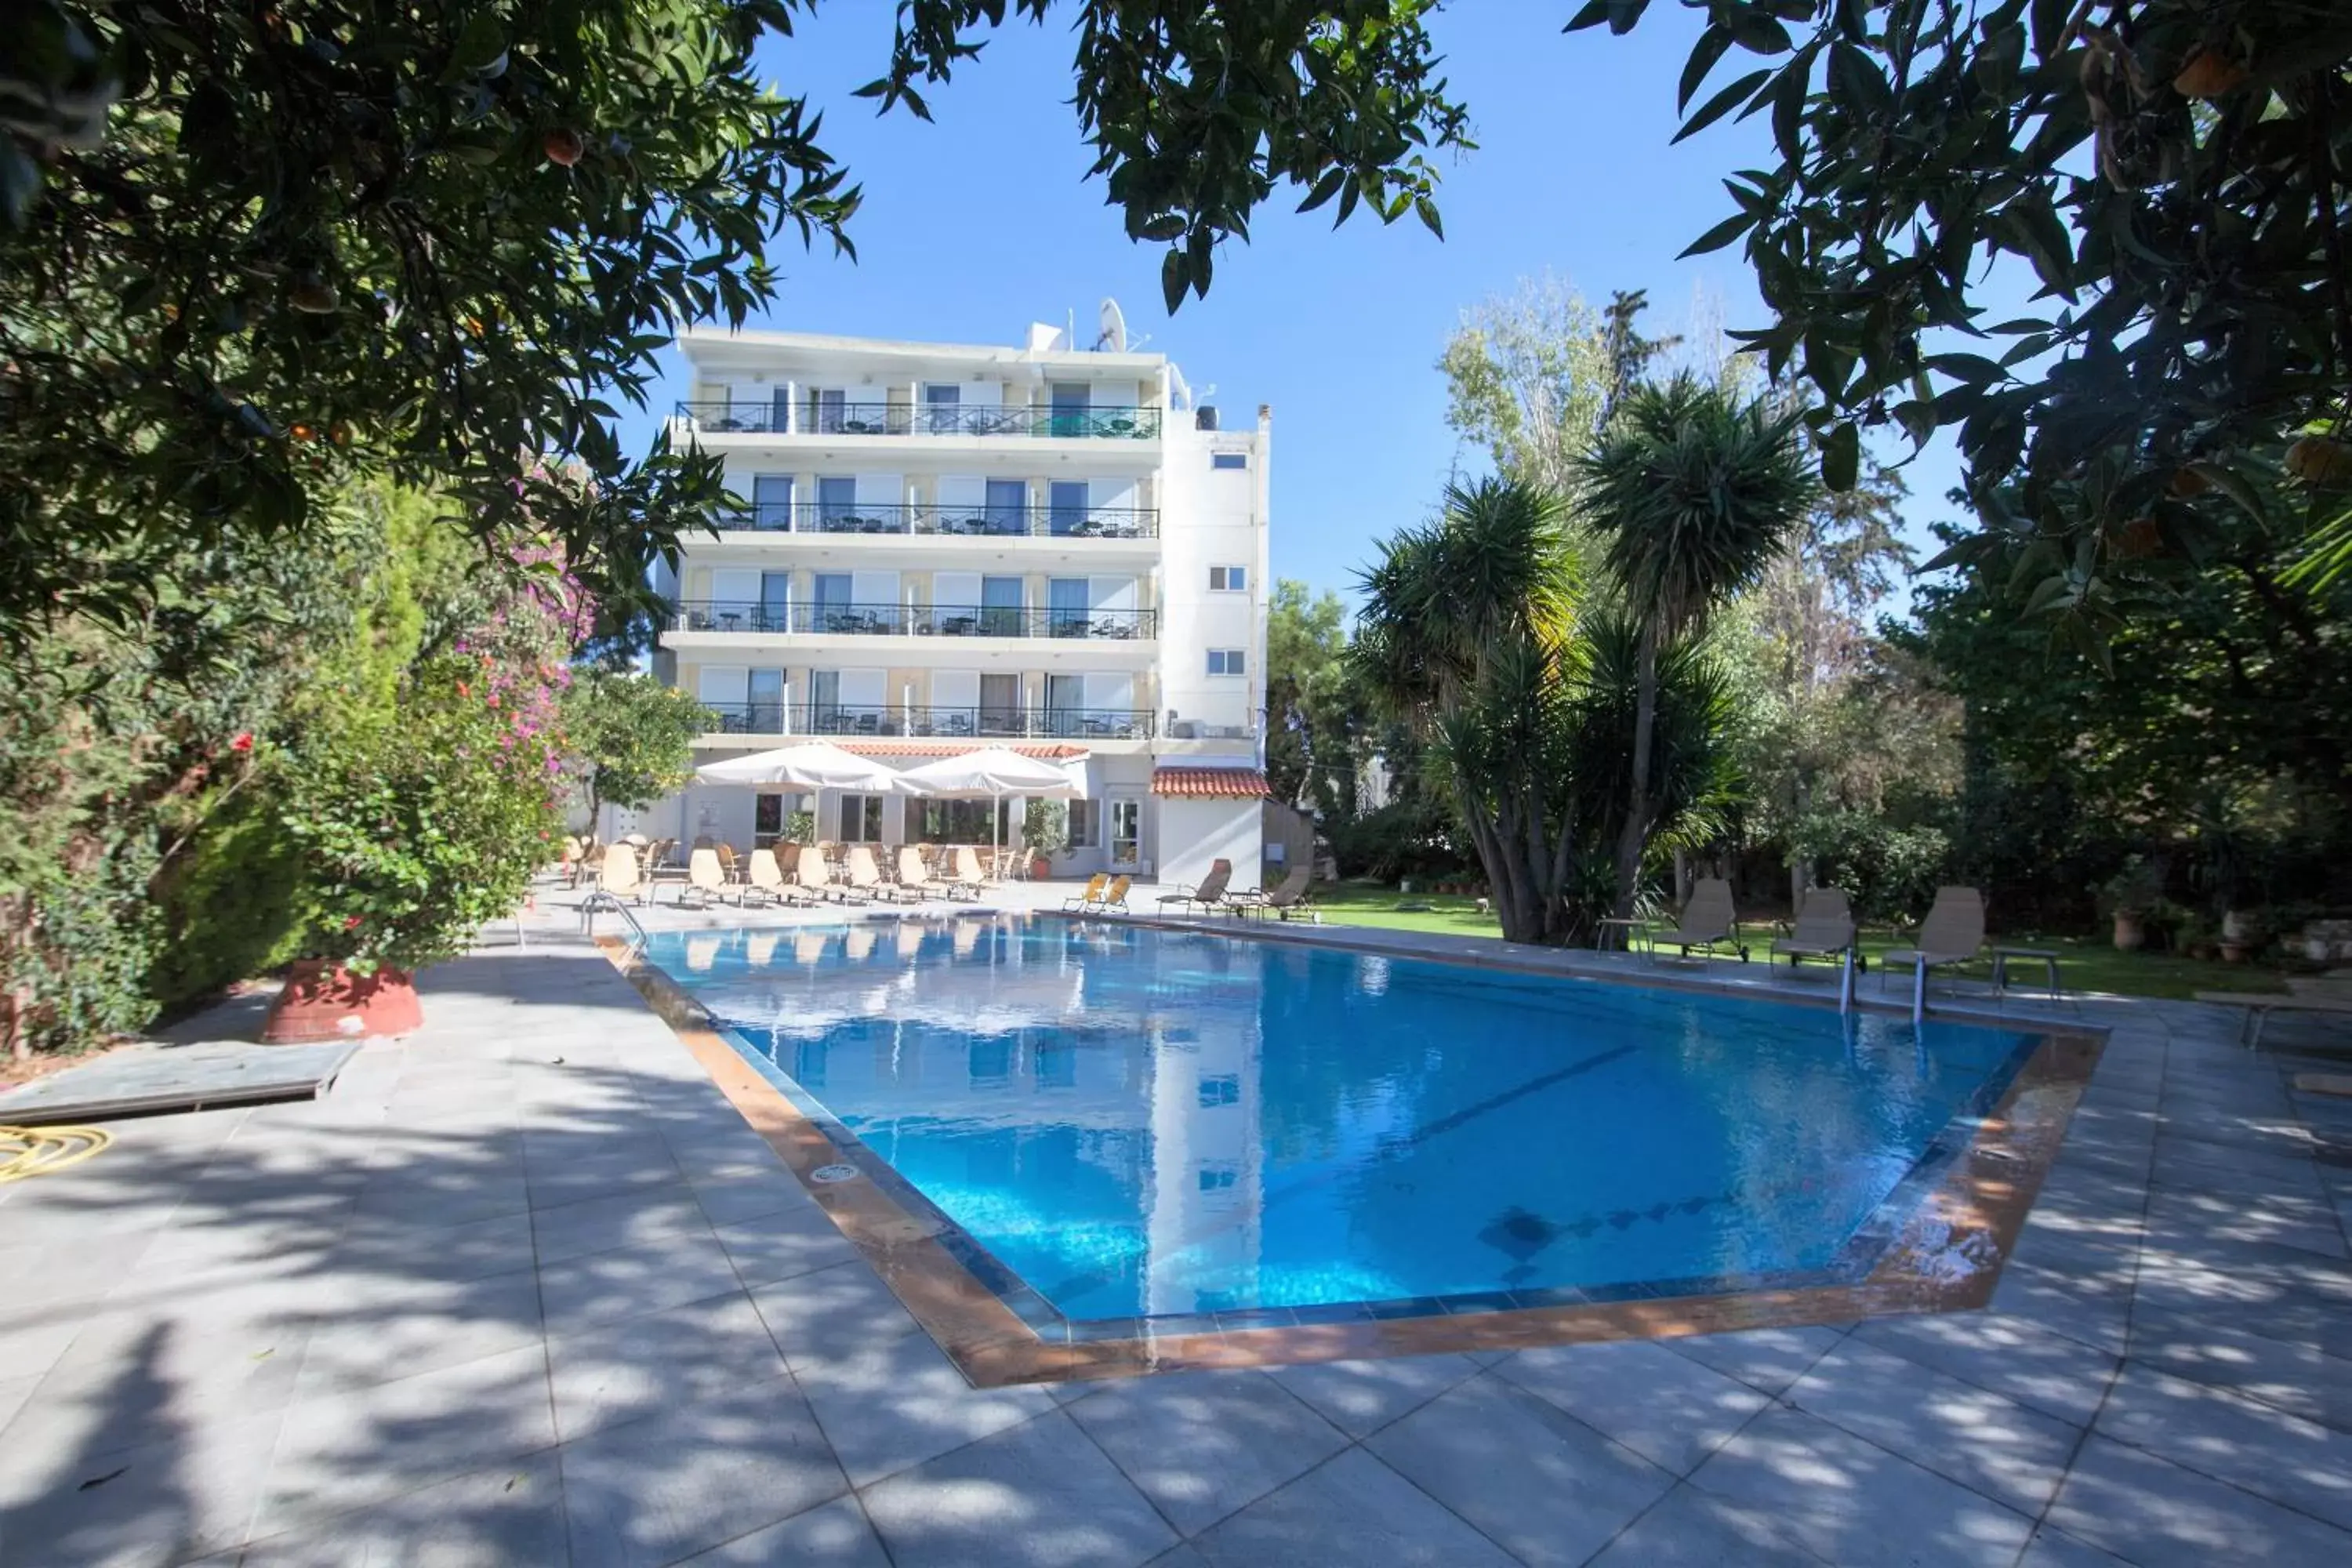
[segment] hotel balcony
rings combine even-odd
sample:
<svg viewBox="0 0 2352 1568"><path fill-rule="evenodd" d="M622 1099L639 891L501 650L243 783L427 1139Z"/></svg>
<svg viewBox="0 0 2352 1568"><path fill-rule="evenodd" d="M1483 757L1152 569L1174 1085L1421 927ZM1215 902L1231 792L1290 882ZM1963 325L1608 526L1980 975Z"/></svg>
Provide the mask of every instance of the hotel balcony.
<svg viewBox="0 0 2352 1568"><path fill-rule="evenodd" d="M982 706L947 707L893 704L751 702L703 704L717 718L709 734L971 740L979 744L999 740L1142 741L1152 739L1155 716L1153 710L1123 709L1019 709Z"/></svg>
<svg viewBox="0 0 2352 1568"><path fill-rule="evenodd" d="M677 417L688 433L870 437L924 436L1129 440L1156 440L1161 434L1162 411L1157 407L943 405L935 405L899 402L778 405L746 402L678 402Z"/></svg>
<svg viewBox="0 0 2352 1568"><path fill-rule="evenodd" d="M885 535L964 538L1035 538L1129 541L1157 539L1160 524L1158 509L1120 507L945 505L934 503L856 503L799 500L766 503L735 510L720 517L723 530L770 533Z"/></svg>
<svg viewBox="0 0 2352 1568"><path fill-rule="evenodd" d="M674 606L673 632L689 633L806 635L819 636L1068 639L1134 643L1152 640L1157 635L1157 612L1122 608L1088 610L949 605L912 606L901 604L797 604L779 606L752 600L682 600Z"/></svg>

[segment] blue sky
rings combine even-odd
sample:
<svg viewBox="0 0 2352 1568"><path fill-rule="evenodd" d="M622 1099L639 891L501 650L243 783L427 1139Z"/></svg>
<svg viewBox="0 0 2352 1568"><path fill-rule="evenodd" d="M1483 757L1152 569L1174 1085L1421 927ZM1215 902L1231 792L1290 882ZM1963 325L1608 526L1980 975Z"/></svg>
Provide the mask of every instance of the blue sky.
<svg viewBox="0 0 2352 1568"><path fill-rule="evenodd" d="M1676 253L1731 209L1720 176L1769 160L1761 117L1673 145L1675 81L1698 24L1680 9L1656 6L1633 37L1559 33L1569 0L1460 0L1433 24L1454 95L1470 105L1479 148L1444 170L1443 243L1409 218L1387 229L1360 215L1335 232L1326 213L1295 215L1296 194L1261 213L1249 244L1223 247L1211 293L1168 317L1160 300L1158 246L1130 246L1089 166L1071 106L1069 11L998 33L980 60L929 94L931 124L899 110L881 119L850 90L881 72L890 40L891 5L860 0L823 10L791 40L770 40L761 62L774 79L826 110L824 142L866 190L853 228L857 261L779 246L785 284L763 327L955 342L1014 342L1028 321L1076 319L1087 342L1102 297L1117 297L1142 346L1170 353L1234 423L1270 403L1275 421L1272 552L1276 574L1347 593L1381 537L1425 516L1455 462L1479 466L1444 425L1444 385L1433 362L1465 308L1549 268L1597 302L1617 289L1647 288L1653 331L1678 323L1700 291L1717 298L1728 326L1759 325L1761 310L1738 248L1677 263ZM1956 471L1949 457L1933 451L1913 467L1907 531L1921 539ZM683 394L675 355L655 408ZM650 415L624 431L634 446L649 437Z"/></svg>

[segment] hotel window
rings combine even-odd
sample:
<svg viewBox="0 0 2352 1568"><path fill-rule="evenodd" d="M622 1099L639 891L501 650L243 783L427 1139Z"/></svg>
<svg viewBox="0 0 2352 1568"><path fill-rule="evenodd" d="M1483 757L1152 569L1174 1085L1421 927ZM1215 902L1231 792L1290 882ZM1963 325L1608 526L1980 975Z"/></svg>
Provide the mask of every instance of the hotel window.
<svg viewBox="0 0 2352 1568"><path fill-rule="evenodd" d="M1211 566L1209 570L1209 589L1213 592L1245 592L1247 584L1246 568L1242 565Z"/></svg>
<svg viewBox="0 0 2352 1568"><path fill-rule="evenodd" d="M840 799L840 839L845 842L876 843L882 838L883 796L845 793Z"/></svg>
<svg viewBox="0 0 2352 1568"><path fill-rule="evenodd" d="M1067 830L1069 846L1074 848L1094 847L1097 845L1099 827L1099 802L1088 799L1073 799L1067 805Z"/></svg>
<svg viewBox="0 0 2352 1568"><path fill-rule="evenodd" d="M1247 466L1247 454L1235 452L1221 452L1213 454L1212 464L1213 469L1245 469Z"/></svg>
<svg viewBox="0 0 2352 1568"><path fill-rule="evenodd" d="M1198 1083L1198 1103L1201 1108L1216 1108L1238 1104L1240 1100L1240 1082L1238 1075L1204 1076Z"/></svg>
<svg viewBox="0 0 2352 1568"><path fill-rule="evenodd" d="M1212 648L1207 651L1207 673L1211 676L1241 676L1245 674L1245 650L1235 648Z"/></svg>
<svg viewBox="0 0 2352 1568"><path fill-rule="evenodd" d="M1197 1173L1198 1190L1202 1193L1231 1190L1235 1186L1238 1173L1236 1166L1223 1163L1207 1163L1199 1167Z"/></svg>

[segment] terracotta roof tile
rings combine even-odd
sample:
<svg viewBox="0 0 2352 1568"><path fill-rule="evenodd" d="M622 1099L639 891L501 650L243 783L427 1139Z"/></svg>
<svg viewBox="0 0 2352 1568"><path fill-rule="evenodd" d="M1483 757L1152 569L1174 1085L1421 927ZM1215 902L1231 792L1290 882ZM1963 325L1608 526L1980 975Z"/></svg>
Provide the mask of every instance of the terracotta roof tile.
<svg viewBox="0 0 2352 1568"><path fill-rule="evenodd" d="M858 755L880 758L910 757L938 757L961 754L997 745L1024 756L1048 761L1065 761L1088 755L1086 747L1064 742L1026 743L984 741L925 740L868 740L827 738L841 749Z"/></svg>
<svg viewBox="0 0 2352 1568"><path fill-rule="evenodd" d="M1155 767L1151 792L1158 795L1197 798L1262 798L1270 793L1266 777L1261 770L1239 767L1179 766Z"/></svg>

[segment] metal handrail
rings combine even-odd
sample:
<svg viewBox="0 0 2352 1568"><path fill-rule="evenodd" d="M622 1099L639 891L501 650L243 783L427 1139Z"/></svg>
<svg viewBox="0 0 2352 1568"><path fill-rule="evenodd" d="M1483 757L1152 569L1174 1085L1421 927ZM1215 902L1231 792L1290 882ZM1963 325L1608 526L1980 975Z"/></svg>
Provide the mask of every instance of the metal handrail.
<svg viewBox="0 0 2352 1568"><path fill-rule="evenodd" d="M1077 638L1095 640L1149 640L1157 637L1157 612L1144 609L1068 609L959 605L913 605L883 603L770 604L758 601L698 599L676 602L674 629L686 632Z"/></svg>
<svg viewBox="0 0 2352 1568"><path fill-rule="evenodd" d="M932 705L760 701L702 704L718 717L714 732L736 734L795 734L948 739L1055 739L1076 740L1150 739L1156 718L1155 710L1140 709L1023 709L984 705Z"/></svg>
<svg viewBox="0 0 2352 1568"><path fill-rule="evenodd" d="M1161 434L1162 409L1139 405L1067 406L872 403L817 404L803 398L786 408L769 404L680 400L676 412L695 432L854 436L943 435L1064 438L1156 439Z"/></svg>
<svg viewBox="0 0 2352 1568"><path fill-rule="evenodd" d="M723 526L743 531L838 534L843 533L1132 540L1158 537L1159 510L1129 507L1067 507L1049 503L1014 507L929 503L851 503L798 500L734 509L721 518Z"/></svg>

